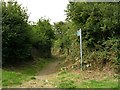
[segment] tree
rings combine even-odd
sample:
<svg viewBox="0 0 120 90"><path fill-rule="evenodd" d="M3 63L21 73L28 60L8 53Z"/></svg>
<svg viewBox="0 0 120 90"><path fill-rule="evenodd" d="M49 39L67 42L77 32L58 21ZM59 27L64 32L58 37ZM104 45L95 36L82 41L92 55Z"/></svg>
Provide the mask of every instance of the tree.
<svg viewBox="0 0 120 90"><path fill-rule="evenodd" d="M94 64L96 64L96 67L102 65L107 65L103 63L106 63L120 61L119 57L120 53L118 52L120 47L120 45L118 44L120 41L120 35L119 37L120 31L119 32L120 27L119 22L120 14L118 13L119 7L119 3L100 3L78 2L70 2L67 7L66 13L67 15L67 21L69 21L75 23L77 27L77 29L82 28L83 50L83 57L85 61L90 60L91 63L98 62ZM78 48L74 49L77 53L79 53L77 49ZM73 43L77 43L77 40L76 42ZM93 52L95 53L92 53Z"/></svg>
<svg viewBox="0 0 120 90"><path fill-rule="evenodd" d="M50 21L43 18L39 19L39 20L36 25L34 25L32 26L33 34L32 36L34 37L31 37L31 41L34 47L38 49L41 55L42 56L46 57L50 57L51 55L51 51L52 43L54 38L54 34L52 26L49 22Z"/></svg>
<svg viewBox="0 0 120 90"><path fill-rule="evenodd" d="M17 3L18 2L11 2L13 1L6 3L7 2L2 2L2 38L3 36L2 41L2 54L3 64L12 64L10 65L18 63L27 59L31 56L31 44L29 39L30 35L29 36L30 25L28 25L28 17L25 9L21 7L22 6Z"/></svg>

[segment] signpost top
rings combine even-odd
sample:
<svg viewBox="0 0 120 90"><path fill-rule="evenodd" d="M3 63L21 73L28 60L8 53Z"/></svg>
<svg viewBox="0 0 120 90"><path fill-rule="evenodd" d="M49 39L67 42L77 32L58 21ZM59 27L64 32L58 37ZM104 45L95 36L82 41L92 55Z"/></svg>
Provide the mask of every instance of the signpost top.
<svg viewBox="0 0 120 90"><path fill-rule="evenodd" d="M81 32L81 29L77 31L77 36L80 36Z"/></svg>

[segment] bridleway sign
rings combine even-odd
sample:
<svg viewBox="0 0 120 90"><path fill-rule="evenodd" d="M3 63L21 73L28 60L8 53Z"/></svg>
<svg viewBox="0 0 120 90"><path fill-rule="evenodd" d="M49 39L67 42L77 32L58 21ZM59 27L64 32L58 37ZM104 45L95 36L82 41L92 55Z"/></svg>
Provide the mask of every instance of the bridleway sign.
<svg viewBox="0 0 120 90"><path fill-rule="evenodd" d="M81 70L82 72L82 39L81 28L78 32L77 30L77 36L80 36L80 53L81 61L80 59Z"/></svg>

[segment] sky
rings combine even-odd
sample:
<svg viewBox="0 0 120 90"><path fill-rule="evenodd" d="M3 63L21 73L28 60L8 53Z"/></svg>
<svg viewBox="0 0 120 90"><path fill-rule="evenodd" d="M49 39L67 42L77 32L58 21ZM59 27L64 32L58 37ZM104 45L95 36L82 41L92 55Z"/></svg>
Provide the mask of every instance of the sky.
<svg viewBox="0 0 120 90"><path fill-rule="evenodd" d="M67 0L15 0L18 1L19 4L22 4L22 7L24 7L28 9L27 14L28 12L29 17L29 21L32 21L37 22L38 19L42 17L45 17L50 19L52 24L54 22L64 21L66 17L64 10L66 10L67 5L69 1ZM7 1L9 0L4 0Z"/></svg>

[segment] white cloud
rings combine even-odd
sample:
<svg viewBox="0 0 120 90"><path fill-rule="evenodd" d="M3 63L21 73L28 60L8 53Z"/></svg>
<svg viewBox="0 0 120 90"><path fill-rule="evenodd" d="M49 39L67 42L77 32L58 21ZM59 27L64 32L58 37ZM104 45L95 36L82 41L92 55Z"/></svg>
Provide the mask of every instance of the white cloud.
<svg viewBox="0 0 120 90"><path fill-rule="evenodd" d="M44 17L45 16L50 19L51 19L51 23L52 22L64 21L66 17L65 14L64 10L65 10L67 6L68 0L17 0L20 5L21 3L23 7L27 7L28 11L28 14L30 14L29 21L34 21L36 22L40 17Z"/></svg>

